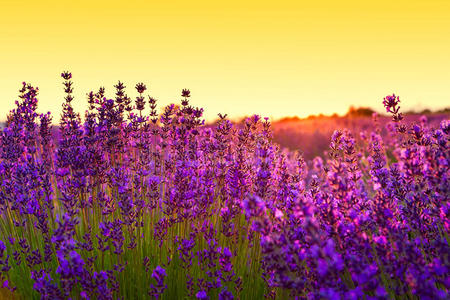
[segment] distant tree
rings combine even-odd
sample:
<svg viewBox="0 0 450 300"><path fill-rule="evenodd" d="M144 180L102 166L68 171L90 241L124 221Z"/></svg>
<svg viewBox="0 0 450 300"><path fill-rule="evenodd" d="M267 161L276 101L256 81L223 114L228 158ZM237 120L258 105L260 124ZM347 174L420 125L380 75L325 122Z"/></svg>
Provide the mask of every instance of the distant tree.
<svg viewBox="0 0 450 300"><path fill-rule="evenodd" d="M375 111L370 108L364 107L355 108L354 106L350 106L350 107L346 115L347 116L372 116L372 115Z"/></svg>
<svg viewBox="0 0 450 300"><path fill-rule="evenodd" d="M446 113L446 114L450 113L450 107L448 107L437 111L436 113Z"/></svg>
<svg viewBox="0 0 450 300"><path fill-rule="evenodd" d="M425 109L421 111L420 114L428 114L432 113L430 109Z"/></svg>

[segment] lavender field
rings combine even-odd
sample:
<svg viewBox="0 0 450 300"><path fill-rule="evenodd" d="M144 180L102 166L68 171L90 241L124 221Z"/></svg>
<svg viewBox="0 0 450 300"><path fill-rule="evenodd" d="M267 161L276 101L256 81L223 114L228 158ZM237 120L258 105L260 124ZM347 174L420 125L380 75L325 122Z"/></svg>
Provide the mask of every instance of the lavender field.
<svg viewBox="0 0 450 300"><path fill-rule="evenodd" d="M72 108L73 96L72 74L65 71L62 75L66 95L61 116L37 113L38 89L25 83L0 135L0 298L9 299L363 299L448 299L450 284L449 268L450 122L444 114L441 120L428 121L426 117L411 122L402 117L399 96L391 95L379 100L391 117L383 123L376 115L364 124L364 131L359 132L337 127L327 139L327 152L306 156L277 144L270 121L257 115L248 118L241 124L234 124L223 114L215 125L206 125L202 119L203 109L191 106L190 90L181 90L181 103L165 107L160 115L157 100L147 95L148 91L144 83L138 83L133 91L119 82L110 96L103 87L87 95L88 109L83 117ZM306 149L315 145L313 140L302 146Z"/></svg>

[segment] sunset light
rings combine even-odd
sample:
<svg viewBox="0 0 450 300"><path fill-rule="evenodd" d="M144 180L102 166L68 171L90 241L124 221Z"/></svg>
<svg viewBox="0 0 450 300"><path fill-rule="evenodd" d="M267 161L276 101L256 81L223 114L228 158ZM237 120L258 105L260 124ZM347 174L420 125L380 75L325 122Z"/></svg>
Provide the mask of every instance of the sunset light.
<svg viewBox="0 0 450 300"><path fill-rule="evenodd" d="M450 300L450 0L396 1L246 1L112 0L34 1L0 0L0 300L324 300Z"/></svg>
<svg viewBox="0 0 450 300"><path fill-rule="evenodd" d="M11 109L22 81L31 82L40 88L40 110L59 114L63 95L58 87L58 73L69 68L77 78L74 88L74 108L81 113L85 111L86 94L103 84L112 95L112 85L121 79L129 89L142 80L148 85L150 94L165 104L177 101L179 90L190 87L195 105L206 107L205 116L208 120L216 119L218 113L225 113L235 118L256 113L275 118L298 115L345 113L350 105L377 107L378 100L387 93L400 93L406 101L405 109L442 109L450 104L450 1L444 1L270 1L102 1L6 1L2 2L0 13L0 86L1 94L0 111L5 113Z"/></svg>

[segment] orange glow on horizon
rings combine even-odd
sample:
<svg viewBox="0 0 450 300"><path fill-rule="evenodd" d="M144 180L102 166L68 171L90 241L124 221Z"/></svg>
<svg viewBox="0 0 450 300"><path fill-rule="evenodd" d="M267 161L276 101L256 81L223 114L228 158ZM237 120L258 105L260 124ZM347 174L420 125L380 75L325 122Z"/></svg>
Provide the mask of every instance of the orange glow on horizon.
<svg viewBox="0 0 450 300"><path fill-rule="evenodd" d="M223 3L207 1L172 1L168 2L144 1L23 1L3 0L0 15L0 119L4 119L8 111L13 108L22 80L40 87L39 112L51 111L54 115L54 122L58 121L63 99L61 72L67 69L73 73L75 109L83 115L87 108L86 93L105 85L108 98L114 96L114 85L119 79L127 85L127 95L133 98L138 95L133 86L138 82L144 82L149 89L149 94L158 99L158 108L173 102L179 103L181 90L188 87L191 91L191 105L204 107L206 120L214 120L218 113L225 113L234 119L255 113L278 119L287 116L307 116L311 114L344 114L351 105L369 107L382 112L382 100L385 95L395 93L400 95L403 110L448 107L450 103L450 2L445 0L421 1L379 1L372 3L361 1L228 1Z"/></svg>

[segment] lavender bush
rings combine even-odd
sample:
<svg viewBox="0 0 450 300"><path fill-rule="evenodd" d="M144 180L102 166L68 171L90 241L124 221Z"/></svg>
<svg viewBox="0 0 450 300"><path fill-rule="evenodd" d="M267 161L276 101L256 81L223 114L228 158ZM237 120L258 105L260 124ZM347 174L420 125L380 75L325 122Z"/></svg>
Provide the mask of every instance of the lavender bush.
<svg viewBox="0 0 450 300"><path fill-rule="evenodd" d="M247 119L242 126L233 125L223 114L215 126L204 126L203 109L190 106L190 90L182 90L180 106L168 105L158 116L156 99L146 95L147 88L142 82L136 85L137 96L134 100L126 94L126 87L120 82L115 86L115 98L107 98L104 87L87 95L88 108L83 119L72 107L72 73L63 72L65 95L58 134L53 134L51 114L37 114L38 89L24 82L14 110L8 115L6 127L1 131L0 162L0 296L28 299L176 299L187 298L210 299L413 299L448 299L449 277L449 174L449 154L450 120L442 121L439 128L430 127L425 117L417 124L406 124L400 112L398 95L387 96L382 103L394 119L387 125L391 136L383 139L375 115L371 129L357 136L347 130L336 130L332 136L327 159L318 158L306 162L300 154L281 149L273 142L270 122L256 115Z"/></svg>

